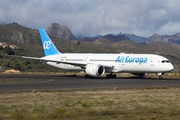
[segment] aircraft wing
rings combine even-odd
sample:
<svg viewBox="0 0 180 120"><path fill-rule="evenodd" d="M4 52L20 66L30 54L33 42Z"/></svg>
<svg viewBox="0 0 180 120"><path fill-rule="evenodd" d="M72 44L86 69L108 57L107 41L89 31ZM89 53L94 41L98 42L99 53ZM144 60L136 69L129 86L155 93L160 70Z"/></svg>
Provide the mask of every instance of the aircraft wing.
<svg viewBox="0 0 180 120"><path fill-rule="evenodd" d="M72 62L62 61L50 59L45 58L41 57L43 58L31 57L23 56L9 55L4 55L7 56L14 57L28 59L36 60L48 62L52 62L61 63L68 64L81 67L84 68L85 68L87 64L93 64L91 63L84 63ZM113 68L113 65L106 65L100 64L106 68Z"/></svg>

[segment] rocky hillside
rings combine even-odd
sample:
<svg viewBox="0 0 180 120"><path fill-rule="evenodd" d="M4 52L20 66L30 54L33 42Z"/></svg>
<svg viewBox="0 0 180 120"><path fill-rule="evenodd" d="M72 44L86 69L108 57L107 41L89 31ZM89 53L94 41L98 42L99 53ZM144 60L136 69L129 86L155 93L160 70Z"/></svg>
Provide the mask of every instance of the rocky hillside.
<svg viewBox="0 0 180 120"><path fill-rule="evenodd" d="M101 38L107 39L113 42L119 42L125 40L131 40L129 38L123 35L115 36L114 36L110 34L106 35L101 37L102 38L95 37L90 38L86 37L79 39L76 40L79 41L84 42L97 41L101 39Z"/></svg>
<svg viewBox="0 0 180 120"><path fill-rule="evenodd" d="M48 27L47 32L47 33L55 37L60 38L66 40L75 40L76 39L74 35L72 34L70 29L66 26L62 26L57 23L53 23Z"/></svg>
<svg viewBox="0 0 180 120"><path fill-rule="evenodd" d="M40 36L38 30L34 30L26 27L24 27L16 23L11 23L13 24L9 24L2 26L1 24L0 27L0 36L2 40L3 38L6 39L19 42L21 43L34 44L41 45Z"/></svg>
<svg viewBox="0 0 180 120"><path fill-rule="evenodd" d="M95 41L100 38L96 37L92 37L92 38L85 37L84 37L80 39L76 39L78 40L76 41L85 42Z"/></svg>
<svg viewBox="0 0 180 120"><path fill-rule="evenodd" d="M114 36L110 34L106 35L102 37L105 38L113 42L119 42L125 40L131 40L129 38L123 35L118 36Z"/></svg>
<svg viewBox="0 0 180 120"><path fill-rule="evenodd" d="M131 40L138 43L142 43L146 42L147 38L141 37L142 36L137 36L133 34L120 33L116 36L123 35L127 37Z"/></svg>
<svg viewBox="0 0 180 120"><path fill-rule="evenodd" d="M162 35L154 34L147 39L146 43L150 43L159 41L173 43L180 44L180 33L178 33L174 35L169 36L171 35Z"/></svg>

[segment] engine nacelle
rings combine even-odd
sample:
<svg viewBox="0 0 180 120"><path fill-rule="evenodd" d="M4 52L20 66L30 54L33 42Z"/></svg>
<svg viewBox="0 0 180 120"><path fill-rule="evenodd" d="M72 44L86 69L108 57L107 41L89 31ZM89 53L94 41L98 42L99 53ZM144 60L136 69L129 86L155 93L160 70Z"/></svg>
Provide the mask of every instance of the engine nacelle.
<svg viewBox="0 0 180 120"><path fill-rule="evenodd" d="M95 64L90 64L86 66L86 74L90 76L101 76L105 73L105 69L104 66L99 65Z"/></svg>

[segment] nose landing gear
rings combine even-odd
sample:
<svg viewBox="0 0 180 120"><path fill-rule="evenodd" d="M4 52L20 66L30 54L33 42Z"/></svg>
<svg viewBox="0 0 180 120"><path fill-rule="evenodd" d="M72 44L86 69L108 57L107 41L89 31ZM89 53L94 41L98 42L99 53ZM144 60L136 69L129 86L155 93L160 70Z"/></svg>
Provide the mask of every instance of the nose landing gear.
<svg viewBox="0 0 180 120"><path fill-rule="evenodd" d="M163 79L161 75L159 77L158 75L158 80L162 80Z"/></svg>
<svg viewBox="0 0 180 120"><path fill-rule="evenodd" d="M162 75L164 75L164 73L158 73L158 80L162 80L162 78L163 80Z"/></svg>

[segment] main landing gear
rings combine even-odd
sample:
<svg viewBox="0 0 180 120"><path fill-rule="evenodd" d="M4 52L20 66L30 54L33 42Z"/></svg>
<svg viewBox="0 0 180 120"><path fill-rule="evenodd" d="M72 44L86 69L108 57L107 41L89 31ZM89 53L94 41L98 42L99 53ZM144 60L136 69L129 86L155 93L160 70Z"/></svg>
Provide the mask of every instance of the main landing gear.
<svg viewBox="0 0 180 120"><path fill-rule="evenodd" d="M85 75L84 78L86 79L91 78L89 79L94 79L95 77L87 75Z"/></svg>
<svg viewBox="0 0 180 120"><path fill-rule="evenodd" d="M106 77L107 78L116 78L117 77L116 74L115 74L109 73L111 74L107 74ZM84 78L86 79L91 78L89 79L94 79L95 77L87 75L85 75Z"/></svg>
<svg viewBox="0 0 180 120"><path fill-rule="evenodd" d="M116 78L117 77L116 74L115 74L109 73L111 74L108 74L107 73L106 78Z"/></svg>

